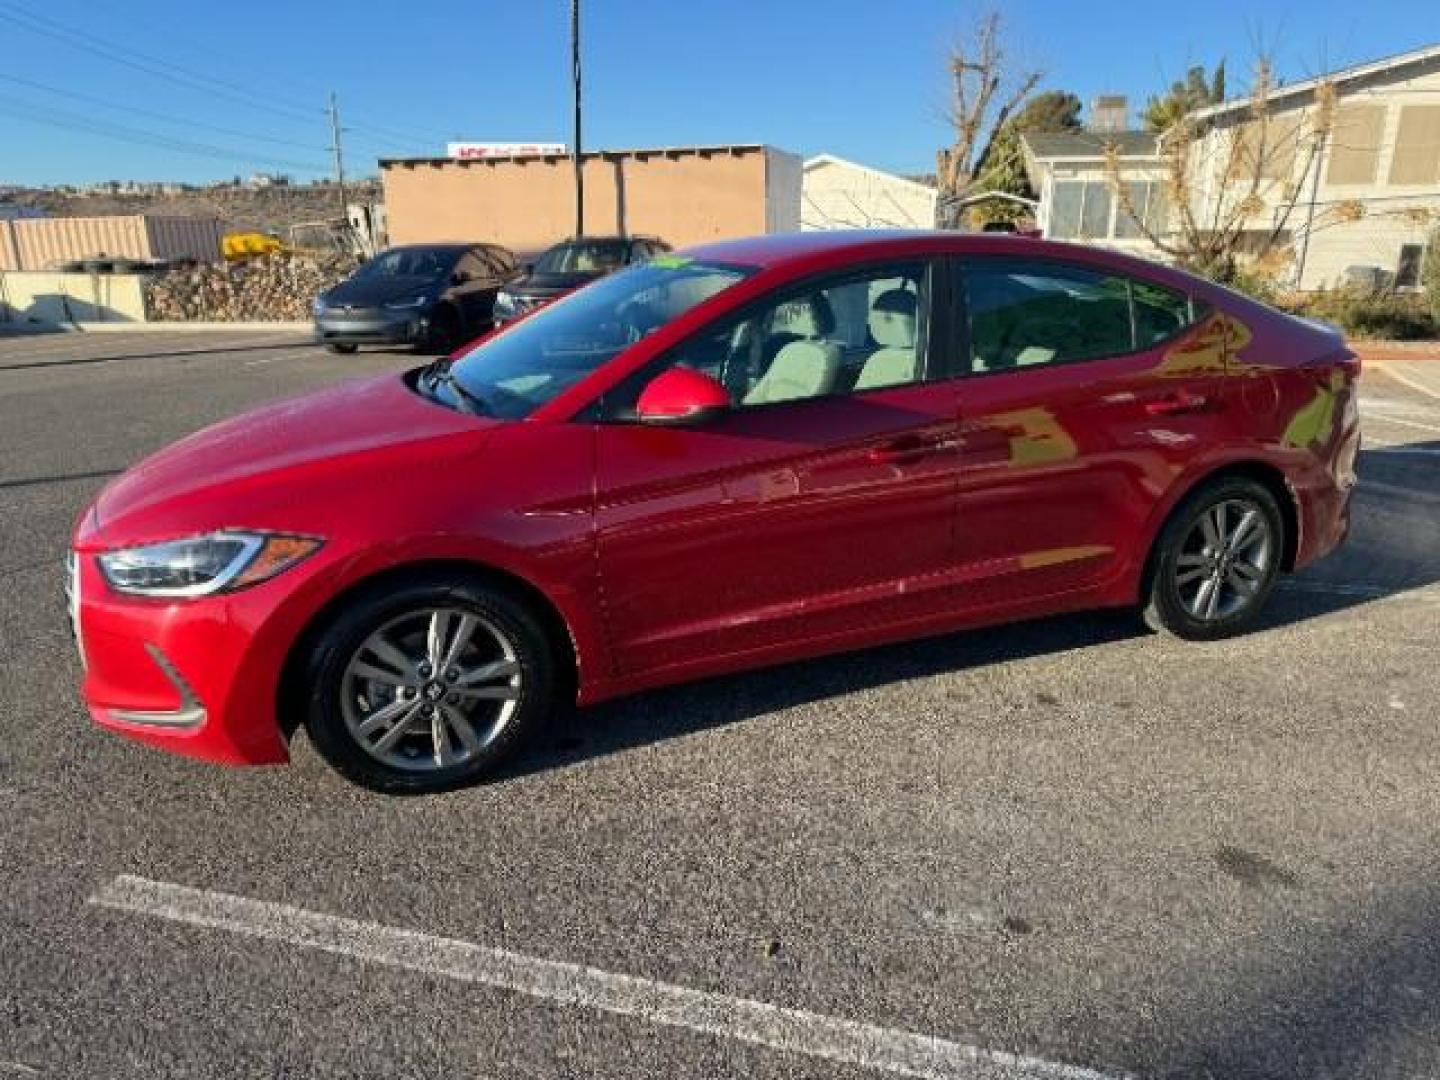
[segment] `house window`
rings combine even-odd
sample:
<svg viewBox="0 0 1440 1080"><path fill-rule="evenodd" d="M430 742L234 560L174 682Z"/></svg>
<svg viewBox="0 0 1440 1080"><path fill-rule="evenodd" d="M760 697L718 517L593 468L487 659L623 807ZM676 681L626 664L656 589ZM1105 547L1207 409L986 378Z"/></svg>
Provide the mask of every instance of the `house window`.
<svg viewBox="0 0 1440 1080"><path fill-rule="evenodd" d="M1056 182L1053 187L1048 228L1048 236L1063 239L1075 238L1079 235L1084 193L1086 185L1081 181Z"/></svg>
<svg viewBox="0 0 1440 1080"><path fill-rule="evenodd" d="M1401 108L1395 144L1389 174L1390 184L1432 184L1440 179L1440 105L1411 105Z"/></svg>
<svg viewBox="0 0 1440 1080"><path fill-rule="evenodd" d="M1385 106L1352 103L1341 106L1337 111L1330 139L1329 163L1326 177L1327 183L1336 185L1373 183L1376 179L1379 155L1379 147L1385 116Z"/></svg>
<svg viewBox="0 0 1440 1080"><path fill-rule="evenodd" d="M1401 246L1394 283L1397 288L1413 288L1419 285L1420 271L1424 249L1422 244L1405 244Z"/></svg>
<svg viewBox="0 0 1440 1080"><path fill-rule="evenodd" d="M1085 181L1059 181L1053 185L1047 236L1058 239L1106 239L1121 233L1116 232L1116 218L1127 216L1116 208L1117 201L1108 181L1102 180Z"/></svg>
<svg viewBox="0 0 1440 1080"><path fill-rule="evenodd" d="M1152 235L1160 233L1164 228L1163 192L1160 183L1151 181L1130 181L1125 184L1129 210L1123 201L1117 201L1113 236L1118 239L1144 239L1147 231ZM1145 225L1146 229L1141 229L1141 222Z"/></svg>

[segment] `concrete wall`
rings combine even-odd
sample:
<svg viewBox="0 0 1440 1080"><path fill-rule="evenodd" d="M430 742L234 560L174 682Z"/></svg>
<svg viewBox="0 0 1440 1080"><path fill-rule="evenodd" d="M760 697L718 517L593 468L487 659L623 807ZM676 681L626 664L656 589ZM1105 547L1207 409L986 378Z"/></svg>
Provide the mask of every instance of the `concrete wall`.
<svg viewBox="0 0 1440 1080"><path fill-rule="evenodd" d="M0 270L43 271L65 262L99 256L145 260L192 258L202 261L217 261L220 256L220 239L224 229L217 219L186 217L161 217L145 215L120 215L114 216L0 220Z"/></svg>
<svg viewBox="0 0 1440 1080"><path fill-rule="evenodd" d="M803 160L799 156L767 147L766 233L781 233L799 231L802 227Z"/></svg>
<svg viewBox="0 0 1440 1080"><path fill-rule="evenodd" d="M143 289L144 276L136 275L0 271L0 326L11 324L49 324L79 322L140 322L145 320Z"/></svg>
<svg viewBox="0 0 1440 1080"><path fill-rule="evenodd" d="M586 232L596 234L626 232L658 235L678 248L723 238L762 233L799 216L778 207L778 195L768 188L771 169L783 176L788 156L762 146L696 150L636 151L584 156ZM395 244L447 241L492 241L519 251L536 251L574 233L573 160L568 155L467 161L431 160L381 163L390 243Z"/></svg>
<svg viewBox="0 0 1440 1080"><path fill-rule="evenodd" d="M805 230L860 228L931 228L935 226L936 189L843 160L822 157L806 162L802 191L801 228Z"/></svg>

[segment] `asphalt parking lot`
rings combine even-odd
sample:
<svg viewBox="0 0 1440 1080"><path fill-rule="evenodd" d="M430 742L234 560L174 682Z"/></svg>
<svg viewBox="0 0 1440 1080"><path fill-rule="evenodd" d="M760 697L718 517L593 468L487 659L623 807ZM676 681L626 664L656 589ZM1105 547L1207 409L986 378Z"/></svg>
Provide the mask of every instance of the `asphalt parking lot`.
<svg viewBox="0 0 1440 1080"><path fill-rule="evenodd" d="M1037 1077L1414 1077L1440 1074L1440 362L1394 360L1367 369L1362 410L1367 425L1354 532L1345 551L1284 585L1257 634L1196 646L1144 634L1122 613L1070 617L969 633L648 694L576 714L494 783L442 797L390 800L345 785L299 740L292 768L230 771L160 755L93 730L77 700L78 669L61 600L61 562L73 518L106 478L178 436L267 399L418 361L398 352L332 356L286 334L112 334L0 337L0 803L0 1077Z"/></svg>

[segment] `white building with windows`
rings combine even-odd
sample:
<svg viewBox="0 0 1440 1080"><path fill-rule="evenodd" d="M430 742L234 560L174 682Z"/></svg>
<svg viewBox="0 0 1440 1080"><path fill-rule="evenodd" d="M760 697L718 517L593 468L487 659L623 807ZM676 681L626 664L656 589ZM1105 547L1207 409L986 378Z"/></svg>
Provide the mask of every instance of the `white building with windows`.
<svg viewBox="0 0 1440 1080"><path fill-rule="evenodd" d="M801 194L801 229L806 231L863 228L901 228L928 229L934 227L937 192L935 187L827 154L804 161Z"/></svg>
<svg viewBox="0 0 1440 1080"><path fill-rule="evenodd" d="M1338 285L1353 276L1382 281L1403 289L1416 287L1424 248L1440 221L1440 44L1270 90L1265 127L1258 126L1252 99L1242 98L1206 108L1195 115L1206 127L1191 156L1194 216L1203 221L1221 201L1242 195L1223 176L1237 146L1261 159L1259 197L1264 208L1251 217L1255 233L1277 229L1291 253L1287 283L1304 290ZM1131 199L1161 235L1172 226L1163 195L1160 137L1144 132L1069 132L1024 135L1026 167L1040 200L1037 222L1046 237L1086 241L1158 257L1159 253L1120 205L1109 183L1105 161L1107 145L1114 142ZM1317 98L1327 84L1335 87L1335 120L1322 142L1314 139Z"/></svg>

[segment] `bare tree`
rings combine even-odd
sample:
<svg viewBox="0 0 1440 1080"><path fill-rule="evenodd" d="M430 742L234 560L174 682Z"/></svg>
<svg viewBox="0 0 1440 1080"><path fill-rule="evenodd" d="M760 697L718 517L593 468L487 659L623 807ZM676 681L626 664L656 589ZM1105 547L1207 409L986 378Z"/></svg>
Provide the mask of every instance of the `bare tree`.
<svg viewBox="0 0 1440 1080"><path fill-rule="evenodd" d="M1287 260L1297 236L1322 224L1314 215L1296 225L1296 210L1314 186L1325 145L1334 133L1337 95L1333 82L1319 81L1305 110L1277 116L1273 107L1274 80L1268 57L1256 61L1253 85L1243 112L1220 119L1205 116L1204 109L1185 109L1168 129L1158 135L1164 214L1146 213L1136 206L1117 147L1107 146L1106 171L1121 211L1129 215L1147 240L1182 265L1218 280L1234 280L1243 257L1271 272Z"/></svg>
<svg viewBox="0 0 1440 1080"><path fill-rule="evenodd" d="M1008 55L999 10L983 11L970 35L952 46L949 58L952 86L947 118L955 136L952 144L938 153L937 174L943 224L954 225L958 216L957 202L973 184L977 167L995 134L1032 92L1043 76L1039 71L1013 71Z"/></svg>
<svg viewBox="0 0 1440 1080"><path fill-rule="evenodd" d="M1203 104L1186 108L1158 138L1160 185L1163 194L1162 213L1137 206L1117 145L1106 147L1106 173L1121 212L1129 215L1148 242L1183 266L1219 281L1233 282L1250 270L1273 283L1295 264L1295 254L1315 232L1364 217L1380 217L1416 211L1371 210L1360 200L1320 204L1315 199L1327 146L1339 146L1352 135L1337 124L1339 93L1333 80L1317 79L1303 107L1277 112L1274 107L1275 85L1272 63L1263 53L1255 63L1253 83L1242 110L1211 117Z"/></svg>

